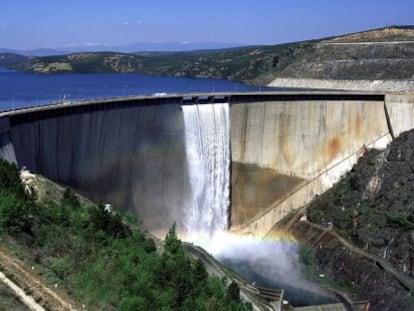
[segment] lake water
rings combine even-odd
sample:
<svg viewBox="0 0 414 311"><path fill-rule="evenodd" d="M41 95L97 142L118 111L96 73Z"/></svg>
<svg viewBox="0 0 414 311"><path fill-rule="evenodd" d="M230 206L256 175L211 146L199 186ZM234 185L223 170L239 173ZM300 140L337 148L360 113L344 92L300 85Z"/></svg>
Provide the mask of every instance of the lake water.
<svg viewBox="0 0 414 311"><path fill-rule="evenodd" d="M51 103L65 99L71 101L83 99L152 94L157 93L182 93L205 92L235 92L269 90L277 90L275 89L250 86L225 80L148 76L138 74L116 73L78 74L74 73L62 74L31 74L7 70L0 67L0 110L5 110Z"/></svg>

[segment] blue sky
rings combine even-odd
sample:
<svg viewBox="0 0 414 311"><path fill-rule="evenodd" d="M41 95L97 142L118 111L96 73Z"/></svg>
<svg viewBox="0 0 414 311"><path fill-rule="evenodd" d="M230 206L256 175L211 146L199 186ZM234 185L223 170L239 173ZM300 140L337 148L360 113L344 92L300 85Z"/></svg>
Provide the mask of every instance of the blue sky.
<svg viewBox="0 0 414 311"><path fill-rule="evenodd" d="M247 44L269 44L302 40L352 32L373 28L383 27L387 24L414 24L414 1L410 0L264 0L41 0L0 0L0 47L23 48L55 47L86 42L116 45L137 42L177 42L190 41L237 42Z"/></svg>

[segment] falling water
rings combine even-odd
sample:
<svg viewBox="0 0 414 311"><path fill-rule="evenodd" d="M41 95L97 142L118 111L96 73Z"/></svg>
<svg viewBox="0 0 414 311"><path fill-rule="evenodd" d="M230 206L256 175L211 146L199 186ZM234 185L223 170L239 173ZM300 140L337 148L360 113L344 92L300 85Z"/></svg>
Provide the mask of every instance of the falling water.
<svg viewBox="0 0 414 311"><path fill-rule="evenodd" d="M183 105L188 173L192 191L192 202L186 212L184 222L187 233L186 239L204 248L224 264L240 274L250 281L265 287L282 287L286 290L285 295L294 305L300 306L312 304L334 303L334 299L318 289L314 284L304 280L300 270L298 251L298 246L295 240L289 236L281 235L268 240L258 240L251 237L234 235L226 231L228 227L228 220L230 176L230 135L229 104L201 104L199 105Z"/></svg>
<svg viewBox="0 0 414 311"><path fill-rule="evenodd" d="M230 136L229 105L226 103L215 103L213 104L187 105L182 106L184 116L186 143L186 151L189 175L192 191L192 201L191 207L187 212L185 222L187 233L190 239L195 239L201 235L213 236L215 232L227 229L228 225L228 218L230 175Z"/></svg>

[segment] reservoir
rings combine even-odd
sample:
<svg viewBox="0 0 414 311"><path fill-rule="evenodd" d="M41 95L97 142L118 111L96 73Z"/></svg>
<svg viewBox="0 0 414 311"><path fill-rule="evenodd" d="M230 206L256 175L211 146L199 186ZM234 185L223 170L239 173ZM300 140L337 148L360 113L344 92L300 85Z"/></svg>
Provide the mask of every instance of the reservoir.
<svg viewBox="0 0 414 311"><path fill-rule="evenodd" d="M250 86L235 82L215 79L203 79L172 77L149 76L132 73L94 73L40 74L24 73L0 68L0 110L6 110L39 105L62 101L74 101L84 99L140 95L147 95L159 93L185 93L208 92L242 92L268 90L278 90L273 88Z"/></svg>

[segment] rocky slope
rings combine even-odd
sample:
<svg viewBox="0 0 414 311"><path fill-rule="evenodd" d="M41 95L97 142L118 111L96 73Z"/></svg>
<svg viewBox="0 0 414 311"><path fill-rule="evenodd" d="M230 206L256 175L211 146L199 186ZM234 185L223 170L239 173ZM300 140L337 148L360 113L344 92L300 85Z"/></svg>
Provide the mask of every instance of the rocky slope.
<svg viewBox="0 0 414 311"><path fill-rule="evenodd" d="M382 79L414 79L414 41L402 41L398 43L385 41L379 42L375 42L337 43L333 41L315 43L311 52L306 54L303 58L297 60L285 69L278 73L277 76L282 77L319 79L371 79L375 80Z"/></svg>
<svg viewBox="0 0 414 311"><path fill-rule="evenodd" d="M308 209L308 219L312 222L318 224L325 224L332 223L334 230L352 244L377 258L384 260L410 282L414 285L414 150L414 131L409 131L394 140L384 152L373 150L366 153L348 175L344 178L330 190L317 198L311 203ZM386 296L386 292L392 296L398 297L406 308L411 303L402 298L406 294L401 294L401 286L388 276L382 276L375 269L375 264L370 266L365 263L353 260L355 256L345 251L343 247L337 246L318 251L319 265L328 270L340 280L350 280L360 285L375 276L376 281L362 288L366 293L373 292L379 285L374 284L380 280L384 290L382 294ZM382 299L382 304L387 305L386 309L393 310L392 306ZM380 291L376 296L381 296Z"/></svg>
<svg viewBox="0 0 414 311"><path fill-rule="evenodd" d="M57 72L133 72L156 75L183 76L226 79L261 85L268 84L276 78L335 79L343 80L362 79L372 80L383 79L414 79L414 29L410 26L403 27L390 27L327 39L267 46L255 46L218 50L165 53L140 53L128 54L108 52L104 53L84 53L56 56L17 59L14 63L2 61L0 55L0 65L30 72L52 73Z"/></svg>
<svg viewBox="0 0 414 311"><path fill-rule="evenodd" d="M308 278L340 294L349 304L353 305L354 310L367 310L362 307L369 303L372 310L412 310L414 306L414 298L408 294L414 286L414 282L397 271L381 258L374 256L355 246L339 236L333 229L317 225L307 221L295 221L289 228L289 232L294 235L304 248L302 250L302 255L304 266L304 271Z"/></svg>
<svg viewBox="0 0 414 311"><path fill-rule="evenodd" d="M392 26L384 28L350 34L327 39L326 42L348 43L353 42L375 42L382 41L393 42L397 42L402 40L409 41L414 41L414 26Z"/></svg>

